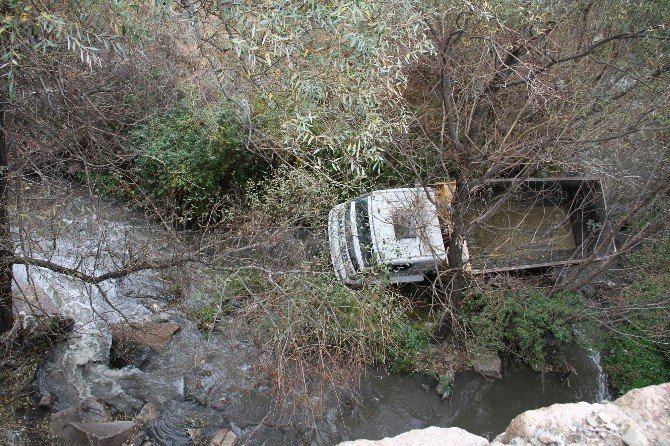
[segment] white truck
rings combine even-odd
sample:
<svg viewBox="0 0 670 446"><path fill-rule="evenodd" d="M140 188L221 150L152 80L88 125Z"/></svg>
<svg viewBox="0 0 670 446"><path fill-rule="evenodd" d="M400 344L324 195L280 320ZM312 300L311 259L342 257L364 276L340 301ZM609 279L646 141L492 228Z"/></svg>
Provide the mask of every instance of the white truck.
<svg viewBox="0 0 670 446"><path fill-rule="evenodd" d="M589 259L600 258L616 249L614 242L606 242L604 236L607 232L606 205L600 181L591 177L564 177L557 178L498 179L486 181L471 193L467 203L461 204L467 225L459 230L461 256L466 270L473 274L541 268L580 263ZM448 247L452 232L452 203L457 183L453 182L426 187L402 188L375 191L338 205L330 211L328 228L332 264L339 279L350 286L378 280L379 269L389 271L391 283L419 282L448 268Z"/></svg>

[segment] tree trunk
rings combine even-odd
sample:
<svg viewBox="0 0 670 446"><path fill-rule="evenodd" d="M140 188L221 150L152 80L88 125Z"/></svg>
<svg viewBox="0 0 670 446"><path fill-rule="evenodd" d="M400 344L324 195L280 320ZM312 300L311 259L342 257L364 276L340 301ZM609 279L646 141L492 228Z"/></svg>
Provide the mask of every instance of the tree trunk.
<svg viewBox="0 0 670 446"><path fill-rule="evenodd" d="M0 88L0 333L6 332L12 328L13 324L12 295L12 282L13 278L12 271L13 264L11 260L14 254L8 215L8 173L9 145L6 137L5 114L8 102L4 94L4 89Z"/></svg>

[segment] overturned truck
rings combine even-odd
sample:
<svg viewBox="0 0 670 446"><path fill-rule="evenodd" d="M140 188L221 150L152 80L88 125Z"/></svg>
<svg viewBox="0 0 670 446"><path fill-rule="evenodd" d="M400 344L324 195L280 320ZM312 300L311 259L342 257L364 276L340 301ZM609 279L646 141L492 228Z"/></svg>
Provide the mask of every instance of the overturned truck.
<svg viewBox="0 0 670 446"><path fill-rule="evenodd" d="M545 268L579 263L589 260L600 259L616 250L607 221L605 200L599 179L591 177L564 177L556 178L501 179L488 180L470 192L468 201L459 204L463 224L454 231L452 206L457 186L455 182L437 184L430 187L403 188L374 191L337 206L330 211L328 228L332 263L339 280L351 286L379 280L379 274L389 273L391 283L419 282L449 268L448 253L451 237L458 237L458 245L465 270L473 274Z"/></svg>

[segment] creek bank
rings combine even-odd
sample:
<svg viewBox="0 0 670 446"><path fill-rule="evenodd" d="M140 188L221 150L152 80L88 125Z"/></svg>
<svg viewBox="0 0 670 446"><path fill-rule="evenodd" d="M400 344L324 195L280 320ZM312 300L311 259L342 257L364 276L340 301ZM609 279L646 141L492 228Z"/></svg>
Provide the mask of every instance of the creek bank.
<svg viewBox="0 0 670 446"><path fill-rule="evenodd" d="M410 431L394 437L375 441L359 440L340 443L339 446L413 446L448 445L471 446L560 446L573 445L638 446L670 446L670 383L633 390L613 402L556 404L545 408L527 411L514 418L507 428L491 442L483 437L472 434L462 429L432 427Z"/></svg>
<svg viewBox="0 0 670 446"><path fill-rule="evenodd" d="M56 412L79 404L84 398L93 397L104 406L108 414L98 421L72 420L73 424L133 421L141 426L131 436L133 445L150 440L155 446L207 444L225 429L218 439L229 441L233 435L244 445L279 444L329 446L348 439L387 435L430 425L459 426L484 436L499 432L514 416L526 409L561 402L599 399L594 385L598 376L589 357L578 358L577 372L568 384L507 363L501 374L499 361L491 355L484 356L477 372L445 373L455 383L446 397L435 394L435 381L424 376L376 376L373 369L364 380L360 401L339 400L326 395L305 403L324 405L323 414L312 420L304 413L283 412L263 378L265 373L253 332L242 318L221 312L219 322L204 331L192 317L195 309L217 302L217 283L206 268L198 266L183 273L193 280L179 282L184 288L176 293L169 273L145 272L103 283L100 290L39 268L16 267L15 274L22 285L26 308L43 308L43 312L30 315L26 309L26 321L37 323L41 314L57 313L71 321L72 334L53 348L36 373L34 404L44 397L44 409ZM130 240L135 245L159 247L165 256L177 249L166 242L160 242L161 232L143 222L136 222L112 207L98 210L95 218L74 208L61 217L62 229L55 245L46 245L34 252L68 265L83 264L91 274L101 274L115 267ZM156 419L139 424L137 413L149 402L161 410ZM503 379L494 381L483 376L487 370ZM12 444L27 445L27 433ZM439 358L447 358L448 349L438 348ZM76 208L88 207L84 198Z"/></svg>

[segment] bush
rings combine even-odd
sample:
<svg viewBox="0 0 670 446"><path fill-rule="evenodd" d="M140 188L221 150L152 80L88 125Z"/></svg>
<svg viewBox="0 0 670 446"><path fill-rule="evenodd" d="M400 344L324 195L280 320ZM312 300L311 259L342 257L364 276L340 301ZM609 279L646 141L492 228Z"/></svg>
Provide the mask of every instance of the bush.
<svg viewBox="0 0 670 446"><path fill-rule="evenodd" d="M670 356L667 348L654 343L639 334L629 333L620 333L611 340L605 356L604 363L611 385L617 394L623 394L632 389L658 384L670 381Z"/></svg>
<svg viewBox="0 0 670 446"><path fill-rule="evenodd" d="M272 226L299 226L314 227L326 225L329 210L338 203L338 195L339 189L333 181L328 177L310 169L294 167L289 165L283 165L276 169L271 177L258 184L251 186L248 191L249 207L255 211L253 215L257 218L272 222Z"/></svg>
<svg viewBox="0 0 670 446"><path fill-rule="evenodd" d="M257 179L268 166L243 147L244 135L241 127L230 111L224 109L212 115L184 108L175 108L163 115L155 118L148 124L135 132L133 146L139 186L161 201L165 210L172 211L173 221L179 225L190 225L212 219L219 220L223 214L223 210L217 206L223 196L234 191L251 179Z"/></svg>
<svg viewBox="0 0 670 446"><path fill-rule="evenodd" d="M606 341L604 363L611 385L618 394L622 394L632 389L670 381L670 319L668 319L668 296L670 292L670 275L665 267L648 273L642 278L632 283L624 292L618 309L619 313L614 329L610 331ZM655 252L667 252L670 243L656 247ZM654 253L650 253L649 260L657 259Z"/></svg>
<svg viewBox="0 0 670 446"><path fill-rule="evenodd" d="M261 358L261 368L266 370L273 384L284 388L282 395L303 393L310 383L319 387L318 392L327 389L345 393L355 391L360 374L369 365L384 366L397 373L411 372L418 369L419 352L427 346L432 338L432 325L413 321L406 311L412 303L384 284L353 290L341 284L329 274L311 272L271 273L249 270L236 277L244 282L240 313L247 317L264 354Z"/></svg>
<svg viewBox="0 0 670 446"><path fill-rule="evenodd" d="M586 305L581 295L573 293L560 293L549 296L541 288L529 287L515 290L511 289L487 287L482 284L474 284L465 297L460 315L461 321L465 329L466 345L470 352L475 353L486 351L508 351L530 365L537 370L550 370L563 364L566 350L576 339L572 325Z"/></svg>

